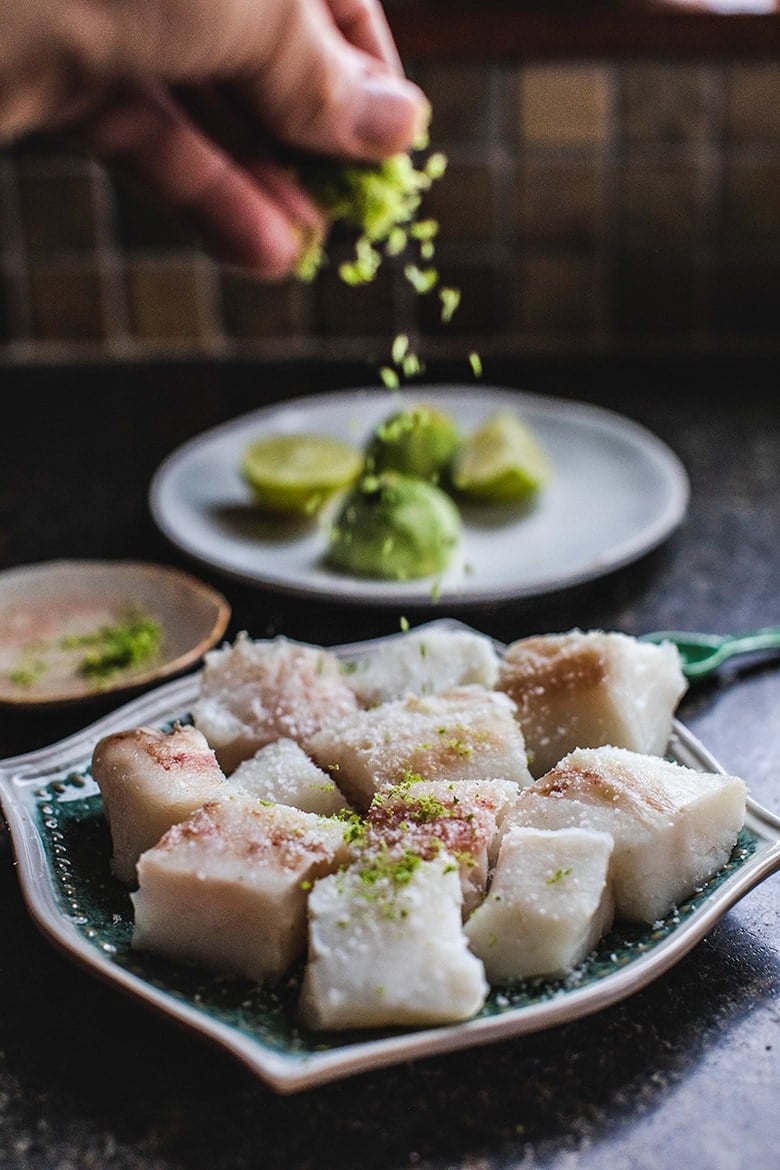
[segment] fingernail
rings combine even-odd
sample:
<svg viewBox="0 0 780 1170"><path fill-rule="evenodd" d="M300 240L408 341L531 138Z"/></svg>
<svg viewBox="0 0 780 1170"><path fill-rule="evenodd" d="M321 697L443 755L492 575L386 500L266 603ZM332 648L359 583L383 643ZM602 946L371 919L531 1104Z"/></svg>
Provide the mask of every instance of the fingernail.
<svg viewBox="0 0 780 1170"><path fill-rule="evenodd" d="M430 106L420 89L409 81L390 76L374 75L364 79L362 98L353 127L354 134L363 146L377 150L382 153L405 149L419 139L427 128L430 116Z"/></svg>

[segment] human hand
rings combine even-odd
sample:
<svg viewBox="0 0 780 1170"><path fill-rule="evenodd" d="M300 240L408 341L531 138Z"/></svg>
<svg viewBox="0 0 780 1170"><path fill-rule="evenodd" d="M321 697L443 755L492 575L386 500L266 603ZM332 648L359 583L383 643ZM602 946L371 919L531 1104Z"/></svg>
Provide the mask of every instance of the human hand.
<svg viewBox="0 0 780 1170"><path fill-rule="evenodd" d="M212 255L270 280L290 274L305 247L326 229L321 214L284 164L284 149L304 150L347 159L376 160L409 148L427 124L428 105L421 91L406 79L379 0L123 0L122 5L100 0L4 0L0 16L0 137L37 130L61 132L98 158L143 183L165 203Z"/></svg>

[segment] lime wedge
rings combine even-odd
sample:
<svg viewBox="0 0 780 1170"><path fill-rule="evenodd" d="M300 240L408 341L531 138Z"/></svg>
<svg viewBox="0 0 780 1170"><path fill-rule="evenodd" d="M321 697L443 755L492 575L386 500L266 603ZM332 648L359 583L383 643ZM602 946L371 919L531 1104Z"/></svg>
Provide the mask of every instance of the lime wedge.
<svg viewBox="0 0 780 1170"><path fill-rule="evenodd" d="M362 471L363 454L347 443L332 437L299 433L274 435L252 442L244 452L239 470L252 489L256 502L268 511L313 515L336 492L351 485Z"/></svg>
<svg viewBox="0 0 780 1170"><path fill-rule="evenodd" d="M548 457L536 436L526 422L512 410L502 410L492 416L468 438L453 464L452 479L455 489L465 496L486 501L507 502L527 499L536 493L549 479L550 467Z"/></svg>

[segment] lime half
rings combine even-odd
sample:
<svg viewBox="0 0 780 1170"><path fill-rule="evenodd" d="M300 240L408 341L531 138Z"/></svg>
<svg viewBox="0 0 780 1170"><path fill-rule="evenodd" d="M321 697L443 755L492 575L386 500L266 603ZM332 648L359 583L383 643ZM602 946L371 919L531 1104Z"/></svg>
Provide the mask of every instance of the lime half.
<svg viewBox="0 0 780 1170"><path fill-rule="evenodd" d="M452 470L453 487L465 496L486 501L505 502L524 500L534 495L549 480L550 468L548 457L534 432L520 416L511 410L502 410L492 416L470 435L455 460Z"/></svg>
<svg viewBox="0 0 780 1170"><path fill-rule="evenodd" d="M332 437L301 433L272 435L255 441L246 448L241 461L241 474L252 488L257 504L270 511L313 515L336 492L351 485L362 471L363 454L344 441Z"/></svg>

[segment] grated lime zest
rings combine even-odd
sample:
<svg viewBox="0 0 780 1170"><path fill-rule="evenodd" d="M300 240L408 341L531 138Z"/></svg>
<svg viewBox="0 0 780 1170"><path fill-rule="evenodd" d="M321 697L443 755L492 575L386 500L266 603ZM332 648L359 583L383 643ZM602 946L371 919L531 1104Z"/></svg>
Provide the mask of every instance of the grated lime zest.
<svg viewBox="0 0 780 1170"><path fill-rule="evenodd" d="M348 268L351 283L357 283L362 273L367 281L374 278L378 265L374 259L363 270L361 253L367 243L379 251L379 263L383 254L401 255L413 233L406 225L413 225L424 193L435 179L443 175L442 157L430 156L419 168L410 152L401 152L375 164L350 163L314 156L301 160L296 168L297 178L325 214L331 225L341 221L357 233L355 261ZM302 279L311 281L327 259L320 242L305 249L295 272ZM423 229L425 239L431 239L429 226Z"/></svg>
<svg viewBox="0 0 780 1170"><path fill-rule="evenodd" d="M387 366L381 366L379 372L380 378L385 386L389 389L398 389L400 385L400 379L397 371Z"/></svg>

